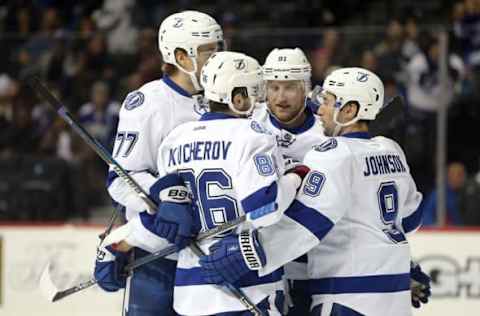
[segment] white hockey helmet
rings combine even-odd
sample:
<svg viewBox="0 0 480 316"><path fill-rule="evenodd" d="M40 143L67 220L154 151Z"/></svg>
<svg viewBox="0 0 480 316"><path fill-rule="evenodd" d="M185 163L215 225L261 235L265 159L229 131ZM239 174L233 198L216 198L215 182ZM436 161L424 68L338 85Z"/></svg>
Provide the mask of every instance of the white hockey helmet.
<svg viewBox="0 0 480 316"><path fill-rule="evenodd" d="M263 76L265 81L274 80L284 81L291 80L303 80L305 84L305 92L308 93L311 85L310 78L311 80L311 66L303 51L299 48L285 48L281 49L275 48L269 53L263 66Z"/></svg>
<svg viewBox="0 0 480 316"><path fill-rule="evenodd" d="M184 11L182 12L173 14L167 17L161 24L159 29L158 38L159 49L162 55L164 62L175 65L182 71L188 74L191 79L195 89L202 90L198 82L196 75L198 66L196 60L198 47L202 45L213 43L224 43L222 30L219 24L210 16L204 13L196 11ZM194 66L194 70L190 72L182 68L177 62L175 58L175 51L178 47L186 51L188 55L192 60Z"/></svg>
<svg viewBox="0 0 480 316"><path fill-rule="evenodd" d="M336 125L341 127L350 125L360 120L374 120L382 107L384 102L384 86L382 80L374 73L364 68L352 67L350 68L341 68L334 71L325 78L323 85L323 91L333 94L336 98L335 110L333 119ZM343 106L352 101L356 101L359 105L357 116L349 122L341 123L337 121L338 114Z"/></svg>
<svg viewBox="0 0 480 316"><path fill-rule="evenodd" d="M257 60L242 53L234 52L218 52L211 56L207 61L201 71L201 83L204 89L204 94L206 99L223 104L227 104L234 113L242 115L247 115L251 113L257 100L263 97L263 90L262 69ZM233 104L232 95L233 90L240 87L245 87L251 102L251 107L245 111L241 111L235 108Z"/></svg>

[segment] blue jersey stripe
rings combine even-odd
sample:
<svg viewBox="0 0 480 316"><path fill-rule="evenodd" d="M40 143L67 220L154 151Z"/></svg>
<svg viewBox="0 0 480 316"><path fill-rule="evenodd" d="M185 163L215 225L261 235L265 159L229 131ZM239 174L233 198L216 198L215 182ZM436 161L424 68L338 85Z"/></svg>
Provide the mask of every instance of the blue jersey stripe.
<svg viewBox="0 0 480 316"><path fill-rule="evenodd" d="M117 177L118 179L118 174L114 171L109 171L107 176L106 185L107 188L110 187L110 186Z"/></svg>
<svg viewBox="0 0 480 316"><path fill-rule="evenodd" d="M403 274L378 275L349 277L338 277L315 279L309 279L310 287L310 292L313 294L333 294L356 293L373 293L396 292L410 290L410 273L405 273Z"/></svg>
<svg viewBox="0 0 480 316"><path fill-rule="evenodd" d="M263 187L248 196L241 201L245 213L247 213L260 208L268 204L274 203L277 197L277 183L273 182L271 185Z"/></svg>
<svg viewBox="0 0 480 316"><path fill-rule="evenodd" d="M307 229L313 234L320 240L333 228L334 224L331 220L316 210L305 205L298 200L294 200L294 201L285 212L285 215L296 221Z"/></svg>
<svg viewBox="0 0 480 316"><path fill-rule="evenodd" d="M420 226L422 221L423 216L423 212L421 208L419 208L410 215L402 219L402 226L405 233L408 233L414 230Z"/></svg>
<svg viewBox="0 0 480 316"><path fill-rule="evenodd" d="M283 268L277 270L272 273L262 277L259 277L257 271L252 271L241 277L241 279L232 284L238 288L271 283L279 281L282 279L283 272ZM188 286L201 285L212 284L207 282L202 278L201 268L197 267L188 269L177 268L175 282L175 286Z"/></svg>

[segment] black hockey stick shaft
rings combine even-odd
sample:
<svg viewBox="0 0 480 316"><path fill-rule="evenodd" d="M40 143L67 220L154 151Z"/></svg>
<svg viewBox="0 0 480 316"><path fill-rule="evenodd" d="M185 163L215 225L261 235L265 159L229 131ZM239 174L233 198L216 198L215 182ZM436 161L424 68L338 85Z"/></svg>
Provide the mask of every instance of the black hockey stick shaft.
<svg viewBox="0 0 480 316"><path fill-rule="evenodd" d="M27 78L27 83L35 90L43 96L47 101L56 111L73 129L107 164L111 165L114 171L128 184L151 209L157 209L157 205L155 202L141 187L118 163L104 147L104 146L88 133L73 117L68 110L42 83L38 77L35 76ZM237 288L232 285L227 283L226 288L236 297L251 311L258 312L260 316L261 314L260 310ZM195 243L191 243L190 248L196 255L200 256L204 255L203 251ZM229 224L226 230L230 230L231 228Z"/></svg>
<svg viewBox="0 0 480 316"><path fill-rule="evenodd" d="M27 83L42 96L69 125L100 157L103 160L112 167L115 172L129 184L146 204L153 209L156 209L156 204L129 174L113 159L109 152L105 149L103 145L90 135L75 119L64 105L42 84L37 76L27 78Z"/></svg>
<svg viewBox="0 0 480 316"><path fill-rule="evenodd" d="M380 112L376 116L375 120L371 121L369 127L369 133L373 136L381 135L385 133L391 125L394 120L399 120L404 119L405 113L405 108L404 104L403 97L399 95L396 95L389 99L382 108Z"/></svg>

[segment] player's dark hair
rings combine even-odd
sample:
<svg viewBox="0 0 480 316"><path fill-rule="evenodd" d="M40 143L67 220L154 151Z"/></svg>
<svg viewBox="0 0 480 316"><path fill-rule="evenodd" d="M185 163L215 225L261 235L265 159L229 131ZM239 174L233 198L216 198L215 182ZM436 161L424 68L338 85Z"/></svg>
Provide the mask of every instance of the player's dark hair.
<svg viewBox="0 0 480 316"><path fill-rule="evenodd" d="M229 110L228 104L216 102L214 101L209 101L209 107L211 112L224 112ZM232 101L236 95L240 94L245 97L249 96L248 95L248 92L246 87L237 87L233 89L231 97Z"/></svg>

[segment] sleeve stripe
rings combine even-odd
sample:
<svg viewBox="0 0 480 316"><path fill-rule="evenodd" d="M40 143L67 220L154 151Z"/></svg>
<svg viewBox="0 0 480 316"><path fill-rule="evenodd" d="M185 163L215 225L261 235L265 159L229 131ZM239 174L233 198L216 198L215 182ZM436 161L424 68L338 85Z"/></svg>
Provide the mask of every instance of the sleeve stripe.
<svg viewBox="0 0 480 316"><path fill-rule="evenodd" d="M419 208L410 215L402 219L402 226L405 233L408 233L416 229L421 225L422 221L423 213L422 208L419 207Z"/></svg>
<svg viewBox="0 0 480 316"><path fill-rule="evenodd" d="M245 212L248 213L254 210L262 208L266 205L271 204L275 202L277 197L277 183L273 182L271 185L263 187L248 196L241 201L242 206Z"/></svg>
<svg viewBox="0 0 480 316"><path fill-rule="evenodd" d="M110 186L117 177L118 179L118 174L114 171L109 171L107 177L106 183L106 187L109 188Z"/></svg>
<svg viewBox="0 0 480 316"><path fill-rule="evenodd" d="M313 234L320 240L333 228L334 224L330 219L322 214L318 211L305 205L298 200L294 200L294 201L286 211L285 215L289 217L303 226L307 229Z"/></svg>

